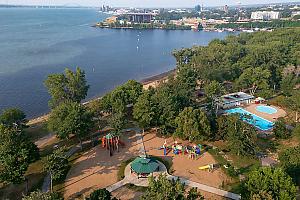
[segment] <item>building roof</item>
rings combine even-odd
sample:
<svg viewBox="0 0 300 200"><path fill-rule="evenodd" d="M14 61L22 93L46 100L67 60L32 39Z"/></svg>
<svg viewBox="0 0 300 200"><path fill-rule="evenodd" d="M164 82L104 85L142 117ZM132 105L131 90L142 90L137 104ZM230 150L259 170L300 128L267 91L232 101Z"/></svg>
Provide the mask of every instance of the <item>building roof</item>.
<svg viewBox="0 0 300 200"><path fill-rule="evenodd" d="M246 93L242 92L236 92L238 93L233 93L224 95L218 98L216 101L220 103L227 104L243 101L252 99L256 98L252 95L250 95Z"/></svg>
<svg viewBox="0 0 300 200"><path fill-rule="evenodd" d="M272 159L273 158L267 157L265 158L261 158L261 165L264 166L269 166L267 167L273 166L279 163L277 161Z"/></svg>
<svg viewBox="0 0 300 200"><path fill-rule="evenodd" d="M154 172L158 170L159 166L158 162L154 159L153 158L141 157L137 157L131 164L131 169L135 172L139 174L149 174Z"/></svg>

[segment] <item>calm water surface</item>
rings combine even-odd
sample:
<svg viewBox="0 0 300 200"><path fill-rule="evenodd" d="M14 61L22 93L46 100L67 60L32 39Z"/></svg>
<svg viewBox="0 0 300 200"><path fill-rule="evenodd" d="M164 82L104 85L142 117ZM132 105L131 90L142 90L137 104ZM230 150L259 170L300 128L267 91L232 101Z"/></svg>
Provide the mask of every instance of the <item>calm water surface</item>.
<svg viewBox="0 0 300 200"><path fill-rule="evenodd" d="M210 40L217 38L224 38L229 33L207 32L179 31L147 30L123 30L101 29L91 28L92 24L103 19L107 16L91 9L44 9L12 8L8 9L2 8L0 12L0 110L11 107L18 107L25 111L29 118L35 117L48 112L47 104L49 97L43 83L49 73L61 73L67 67L74 69L77 65L85 70L88 82L91 86L88 95L88 99L99 96L130 79L138 80L173 69L175 65L175 60L171 54L172 50L195 45L207 45Z"/></svg>

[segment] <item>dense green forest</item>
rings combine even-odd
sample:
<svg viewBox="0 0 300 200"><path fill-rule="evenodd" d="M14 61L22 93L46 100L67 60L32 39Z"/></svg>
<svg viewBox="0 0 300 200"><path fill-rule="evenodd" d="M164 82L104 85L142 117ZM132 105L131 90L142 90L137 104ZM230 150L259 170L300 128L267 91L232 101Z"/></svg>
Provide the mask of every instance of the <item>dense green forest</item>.
<svg viewBox="0 0 300 200"><path fill-rule="evenodd" d="M273 20L275 21L263 22L258 22L240 23L232 23L216 25L215 29L216 28L235 28L233 29L242 28L279 28L296 27L300 27L300 21L282 20Z"/></svg>

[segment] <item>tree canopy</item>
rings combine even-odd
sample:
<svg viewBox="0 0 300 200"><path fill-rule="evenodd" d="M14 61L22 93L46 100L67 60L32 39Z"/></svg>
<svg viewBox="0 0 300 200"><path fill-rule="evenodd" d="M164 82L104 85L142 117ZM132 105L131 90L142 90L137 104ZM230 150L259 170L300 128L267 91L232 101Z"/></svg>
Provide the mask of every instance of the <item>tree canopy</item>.
<svg viewBox="0 0 300 200"><path fill-rule="evenodd" d="M11 183L21 183L25 179L24 175L30 163L33 162L39 158L39 151L36 145L30 141L28 137L24 134L23 130L21 130L11 127L7 127L0 124L0 180L5 181Z"/></svg>
<svg viewBox="0 0 300 200"><path fill-rule="evenodd" d="M228 148L234 153L241 156L254 155L256 152L257 147L256 144L256 133L255 128L241 120L239 115L232 115L224 117L224 120L218 120L219 124L219 132L223 134L223 132L225 132L225 136L221 136L228 142Z"/></svg>
<svg viewBox="0 0 300 200"><path fill-rule="evenodd" d="M55 150L52 154L48 155L44 164L44 167L46 171L50 173L51 177L51 182L53 181L57 181L61 180L65 177L67 172L69 168L69 163L67 157L63 148L58 148L60 149Z"/></svg>
<svg viewBox="0 0 300 200"><path fill-rule="evenodd" d="M286 139L290 137L291 135L291 131L286 127L286 123L284 119L285 118L279 118L275 123L273 129L274 134L276 138L281 139Z"/></svg>
<svg viewBox="0 0 300 200"><path fill-rule="evenodd" d="M295 147L289 148L280 153L279 156L280 164L287 173L299 184L300 184L300 146Z"/></svg>
<svg viewBox="0 0 300 200"><path fill-rule="evenodd" d="M297 188L293 183L291 178L285 173L283 169L279 168L271 168L267 167L265 168L260 168L251 172L248 176L243 185L242 198L245 199L259 199L260 197L264 197L264 199L285 200L295 200L296 196Z"/></svg>
<svg viewBox="0 0 300 200"><path fill-rule="evenodd" d="M101 107L103 111L110 113L122 113L126 115L127 111L127 107L131 105L131 106L135 104L138 99L138 98L142 93L143 88L141 83L138 82L133 80L129 80L129 81L122 85L117 87L112 91L104 96L100 101L100 109Z"/></svg>
<svg viewBox="0 0 300 200"><path fill-rule="evenodd" d="M117 200L116 198L112 197L111 193L107 190L105 188L103 189L99 189L92 192L88 198L85 199L87 200Z"/></svg>
<svg viewBox="0 0 300 200"><path fill-rule="evenodd" d="M23 197L22 200L63 200L63 198L59 197L60 196L56 193L44 192L39 191L36 191L32 192L28 195Z"/></svg>
<svg viewBox="0 0 300 200"><path fill-rule="evenodd" d="M71 134L77 135L76 136L81 144L82 138L82 137L86 135L90 131L93 126L92 115L87 109L86 107L76 102L73 102L69 101L60 104L54 109L52 111L48 120L48 128L52 131L56 133L58 137L62 139L69 138Z"/></svg>
<svg viewBox="0 0 300 200"><path fill-rule="evenodd" d="M251 96L252 95L254 95L258 89L263 90L265 91L269 89L269 84L268 82L271 75L270 71L268 69L264 69L260 67L255 67L257 68L251 68L245 69L245 70L237 80L236 84L238 85L236 86L242 89L250 89Z"/></svg>
<svg viewBox="0 0 300 200"><path fill-rule="evenodd" d="M211 130L210 123L204 111L203 111L199 109L194 109L191 107L187 107L180 113L176 119L177 128L175 134L183 139L187 139L190 141L209 139L211 135Z"/></svg>
<svg viewBox="0 0 300 200"><path fill-rule="evenodd" d="M3 112L0 116L0 123L6 126L11 126L9 127L15 126L19 126L19 128L22 128L23 125L24 127L27 121L25 113L19 109L15 108L11 108L3 111Z"/></svg>
<svg viewBox="0 0 300 200"><path fill-rule="evenodd" d="M153 101L153 92L148 90L149 91L143 91L143 92L139 97L137 100L136 104L134 105L133 114L134 119L138 121L140 127L143 128L147 128L156 123L154 123L155 119L155 105Z"/></svg>
<svg viewBox="0 0 300 200"><path fill-rule="evenodd" d="M184 66L195 71L197 79L204 81L216 81L221 83L225 81L233 82L236 89L250 89L251 93L258 93L264 96L271 96L270 88L280 89L281 85L283 90L286 85L284 82L289 82L289 80L282 81L284 75L283 70L290 65L295 66L299 65L299 54L300 50L299 45L300 40L298 36L300 33L300 29L278 29L271 33L263 32L259 32L252 34L242 33L235 36L229 36L223 40L217 39L213 40L206 46L195 46L191 48L184 48L173 53L177 61L178 69Z"/></svg>
<svg viewBox="0 0 300 200"><path fill-rule="evenodd" d="M189 191L187 196L185 195L186 193L184 184L181 183L179 179L175 180L168 180L165 175L158 175L160 176L156 179L153 177L149 177L149 185L146 191L141 198L142 199L146 200L150 199L161 200L170 200L174 199L179 200L202 200L204 199L201 194L196 190L198 189L192 189Z"/></svg>
<svg viewBox="0 0 300 200"><path fill-rule="evenodd" d="M52 98L49 102L49 105L53 108L57 106L61 103L67 101L71 101L79 103L86 97L89 87L87 84L85 76L85 72L79 68L76 68L76 71L74 72L67 68L65 70L65 74L52 74L48 76L44 83L48 90L48 91Z"/></svg>

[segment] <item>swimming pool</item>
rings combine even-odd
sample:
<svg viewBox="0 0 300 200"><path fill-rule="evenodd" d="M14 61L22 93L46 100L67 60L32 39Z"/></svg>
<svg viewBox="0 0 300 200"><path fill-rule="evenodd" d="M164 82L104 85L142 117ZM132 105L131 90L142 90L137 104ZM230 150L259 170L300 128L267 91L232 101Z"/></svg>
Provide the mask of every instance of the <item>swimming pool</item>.
<svg viewBox="0 0 300 200"><path fill-rule="evenodd" d="M258 116L254 114L249 112L242 108L232 108L234 109L226 110L226 113L231 114L241 114L242 116L242 120L252 125L253 125L260 130L265 131L269 130L273 128L274 123ZM253 118L251 119L249 119L244 115L249 115Z"/></svg>
<svg viewBox="0 0 300 200"><path fill-rule="evenodd" d="M270 106L260 105L256 107L256 109L257 111L269 114L273 114L277 113L277 109L274 108Z"/></svg>

